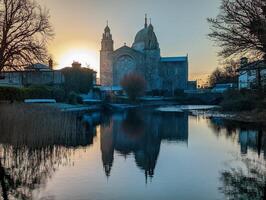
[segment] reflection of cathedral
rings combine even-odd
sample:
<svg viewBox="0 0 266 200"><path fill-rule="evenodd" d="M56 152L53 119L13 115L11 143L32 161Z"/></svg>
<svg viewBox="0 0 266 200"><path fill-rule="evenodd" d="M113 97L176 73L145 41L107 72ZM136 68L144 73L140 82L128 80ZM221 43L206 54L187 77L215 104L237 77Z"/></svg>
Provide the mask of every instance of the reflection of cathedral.
<svg viewBox="0 0 266 200"><path fill-rule="evenodd" d="M114 44L111 31L108 25L105 28L101 44L100 59L100 75L101 85L106 86L119 86L122 78L127 74L131 72L136 72L143 75L147 83L148 90L153 90L157 89L164 90L185 89L187 88L188 76L188 56L170 57L161 57L159 45L155 34L153 25L150 23L148 26L146 17L144 28L137 33L132 47L124 46L118 49L114 50Z"/></svg>
<svg viewBox="0 0 266 200"><path fill-rule="evenodd" d="M136 111L130 111L126 114L118 117L113 117L109 124L102 125L101 130L101 147L103 164L106 176L110 176L111 167L112 167L114 159L114 151L116 151L123 155L127 155L133 153L135 157L135 161L138 167L144 171L146 177L148 176L153 177L156 164L160 149L161 142L164 140L170 141L185 142L187 143L188 139L188 115L183 113L181 114L161 114L157 113L151 114L141 114Z"/></svg>

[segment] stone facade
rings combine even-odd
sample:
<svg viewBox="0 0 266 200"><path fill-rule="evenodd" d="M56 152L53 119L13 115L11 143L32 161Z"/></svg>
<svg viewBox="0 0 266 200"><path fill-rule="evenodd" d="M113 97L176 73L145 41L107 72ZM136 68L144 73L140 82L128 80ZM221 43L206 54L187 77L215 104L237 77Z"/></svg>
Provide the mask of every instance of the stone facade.
<svg viewBox="0 0 266 200"><path fill-rule="evenodd" d="M125 45L115 50L114 51L113 44L114 44L109 26L107 25L104 31L101 44L100 59L100 80L102 86L119 86L122 79L125 75L132 72L136 72L142 75L145 79L147 83L147 90L164 90L173 91L177 89L187 89L188 77L188 56L180 57L161 57L160 52L159 44L152 25L147 25L147 20L146 18L144 28L137 33L132 48Z"/></svg>

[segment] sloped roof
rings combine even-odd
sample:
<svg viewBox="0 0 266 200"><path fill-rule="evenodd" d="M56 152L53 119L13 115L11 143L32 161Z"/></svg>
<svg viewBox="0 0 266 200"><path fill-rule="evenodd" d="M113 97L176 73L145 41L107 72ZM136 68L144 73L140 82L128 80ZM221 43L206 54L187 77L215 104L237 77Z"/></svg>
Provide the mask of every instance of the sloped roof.
<svg viewBox="0 0 266 200"><path fill-rule="evenodd" d="M138 54L143 55L143 53L134 49L135 48L130 48L129 46L125 45L123 46L122 46L114 51L114 54L121 51L129 51L130 53L130 51Z"/></svg>
<svg viewBox="0 0 266 200"><path fill-rule="evenodd" d="M161 62L186 62L188 60L187 56L180 56L178 57L163 57L161 58Z"/></svg>
<svg viewBox="0 0 266 200"><path fill-rule="evenodd" d="M49 66L45 65L46 64L37 63L36 64L30 65L27 67L24 68L27 70L49 70L50 69Z"/></svg>
<svg viewBox="0 0 266 200"><path fill-rule="evenodd" d="M261 60L257 60L259 61L255 61L242 66L242 67L239 68L239 71L251 70L258 69L266 69L266 65L265 61Z"/></svg>

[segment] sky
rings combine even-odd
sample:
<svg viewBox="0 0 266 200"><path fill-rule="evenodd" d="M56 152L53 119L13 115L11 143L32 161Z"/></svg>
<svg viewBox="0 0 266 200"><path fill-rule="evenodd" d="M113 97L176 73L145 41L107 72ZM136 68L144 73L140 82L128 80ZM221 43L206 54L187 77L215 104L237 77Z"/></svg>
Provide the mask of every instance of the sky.
<svg viewBox="0 0 266 200"><path fill-rule="evenodd" d="M49 52L57 64L56 68L60 68L71 65L72 61L80 61L83 65L87 65L99 72L99 53L102 34L108 20L114 40L114 47L118 48L126 43L129 47L133 43L135 35L144 25L145 12L151 20L155 30L160 46L162 56L168 56L189 55L189 69L190 79L198 79L212 72L218 65L218 59L217 55L218 49L213 42L208 39L207 35L210 31L207 21L207 17L215 17L218 13L221 0L36 0L43 6L50 10L51 22L54 28L55 34L55 38L49 42Z"/></svg>

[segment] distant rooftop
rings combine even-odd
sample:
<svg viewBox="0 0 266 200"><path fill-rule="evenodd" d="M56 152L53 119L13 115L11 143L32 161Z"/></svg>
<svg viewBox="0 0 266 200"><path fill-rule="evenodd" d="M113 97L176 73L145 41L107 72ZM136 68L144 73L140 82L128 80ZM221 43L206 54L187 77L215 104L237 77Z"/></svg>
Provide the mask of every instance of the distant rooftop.
<svg viewBox="0 0 266 200"><path fill-rule="evenodd" d="M244 65L240 67L239 71L251 70L260 69L266 69L266 65L264 61L262 60L259 60L245 64Z"/></svg>
<svg viewBox="0 0 266 200"><path fill-rule="evenodd" d="M30 65L26 67L25 66L25 70L42 70L40 71L46 70L50 70L49 66L45 65L46 64L37 63L35 64Z"/></svg>
<svg viewBox="0 0 266 200"><path fill-rule="evenodd" d="M163 57L161 58L161 62L184 62L188 60L187 56L180 56L178 57Z"/></svg>

